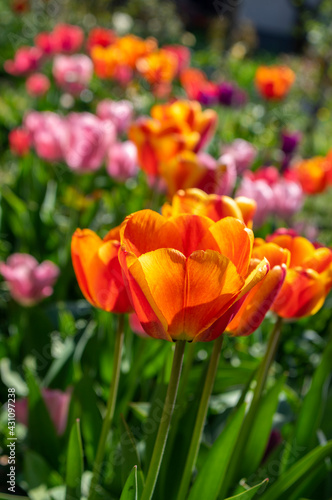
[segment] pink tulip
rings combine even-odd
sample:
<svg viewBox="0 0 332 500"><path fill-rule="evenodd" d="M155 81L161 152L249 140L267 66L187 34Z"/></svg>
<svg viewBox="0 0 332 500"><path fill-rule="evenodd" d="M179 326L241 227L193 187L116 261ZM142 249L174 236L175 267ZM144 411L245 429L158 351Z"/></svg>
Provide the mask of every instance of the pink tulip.
<svg viewBox="0 0 332 500"><path fill-rule="evenodd" d="M130 141L126 141L113 144L110 149L108 153L108 157L107 170L110 176L120 181L124 181L136 175L138 170L137 161L137 149L134 143Z"/></svg>
<svg viewBox="0 0 332 500"><path fill-rule="evenodd" d="M18 75L23 75L38 69L43 53L39 48L33 47L24 47L19 48L15 54L14 59L5 61L4 66L5 71L10 74L17 76Z"/></svg>
<svg viewBox="0 0 332 500"><path fill-rule="evenodd" d="M70 168L78 172L91 171L99 169L104 161L106 154L111 145L115 142L116 136L116 132L113 123L109 120L100 120L97 116L87 113L72 113L67 116L68 132L68 141L67 146L64 152L64 157L65 161Z"/></svg>
<svg viewBox="0 0 332 500"><path fill-rule="evenodd" d="M235 186L237 176L236 165L234 160L232 156L228 154L223 154L217 161L217 165L218 169L221 173L218 181L219 185L218 189L216 190L216 194L223 195L231 195L233 190Z"/></svg>
<svg viewBox="0 0 332 500"><path fill-rule="evenodd" d="M290 180L284 179L280 179L276 184L272 186L273 191L274 195L274 210L275 214L284 219L287 219L299 211L302 207L304 199L304 196L302 188L300 184L296 182Z"/></svg>
<svg viewBox="0 0 332 500"><path fill-rule="evenodd" d="M133 119L133 106L131 102L127 100L114 101L107 99L100 101L97 107L96 113L99 118L103 120L107 119L111 120L114 124L119 134L123 133L127 131Z"/></svg>
<svg viewBox="0 0 332 500"><path fill-rule="evenodd" d="M252 180L249 176L245 176L242 180L241 184L239 188L236 193L236 197L243 196L255 200L257 205L256 210L254 217L254 227L258 227L262 226L265 221L270 214L274 206L274 194L272 189L265 180L260 179L256 180Z"/></svg>
<svg viewBox="0 0 332 500"><path fill-rule="evenodd" d="M43 388L41 392L47 409L55 428L57 434L61 435L65 432L67 424L68 414L71 395L71 391L61 392L63 391ZM28 398L21 398L16 401L15 406L15 413L17 421L28 427L29 416L28 415Z"/></svg>
<svg viewBox="0 0 332 500"><path fill-rule="evenodd" d="M42 96L46 94L50 87L50 81L47 76L41 73L34 73L27 78L26 83L26 87L28 94L34 97L38 97Z"/></svg>
<svg viewBox="0 0 332 500"><path fill-rule="evenodd" d="M14 300L24 306L31 306L39 302L53 293L53 286L59 274L59 270L56 265L49 261L45 261L39 264L35 258L29 254L17 253L12 255L8 258L6 263L0 261L0 272L7 282L11 294Z"/></svg>
<svg viewBox="0 0 332 500"><path fill-rule="evenodd" d="M245 170L251 166L257 154L256 148L249 142L245 140L238 138L231 143L223 146L221 151L224 153L230 154L233 158L235 162L237 172L241 173Z"/></svg>
<svg viewBox="0 0 332 500"><path fill-rule="evenodd" d="M26 128L30 133L35 151L39 157L47 161L58 161L63 159L63 151L67 142L68 133L66 120L62 117L52 112L42 112L42 113L31 111L26 116L24 122Z"/></svg>
<svg viewBox="0 0 332 500"><path fill-rule="evenodd" d="M93 74L93 62L87 55L81 54L77 54L75 55L58 55L54 58L53 67L53 75L58 86L64 91L77 95L88 86Z"/></svg>

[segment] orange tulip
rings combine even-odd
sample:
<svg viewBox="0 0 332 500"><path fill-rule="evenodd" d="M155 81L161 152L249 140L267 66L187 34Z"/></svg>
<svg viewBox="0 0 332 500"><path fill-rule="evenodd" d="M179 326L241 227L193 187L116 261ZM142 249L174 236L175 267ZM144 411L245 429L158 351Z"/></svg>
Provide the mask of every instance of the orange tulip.
<svg viewBox="0 0 332 500"><path fill-rule="evenodd" d="M259 251L255 253L255 246L252 255L256 257L251 260L251 266L255 265L260 261L261 255L268 259L271 268L269 272L258 285L253 288L245 298L238 312L228 326L226 331L233 336L246 336L254 332L260 325L276 299L285 279L287 267L290 260L290 252L286 249L281 248L273 243L264 243L259 247Z"/></svg>
<svg viewBox="0 0 332 500"><path fill-rule="evenodd" d="M215 129L217 122L217 114L212 110L208 110L202 111L200 104L194 101L183 101L179 100L171 104L160 105L156 105L152 108L151 113L152 118L140 118L129 128L129 139L136 144L138 152L138 158L140 167L149 175L158 175L161 163L166 163L179 153L185 150L197 152L204 146L211 137Z"/></svg>
<svg viewBox="0 0 332 500"><path fill-rule="evenodd" d="M332 162L327 158L321 156L317 156L310 159L303 160L294 166L294 172L298 181L301 185L304 192L308 194L317 194L323 192L327 188L331 181L330 181L332 169Z"/></svg>
<svg viewBox="0 0 332 500"><path fill-rule="evenodd" d="M169 52L162 50L158 50L160 51L149 54L143 58L138 59L136 66L139 73L152 85L157 85L171 82L175 77L177 72L178 62L176 56Z"/></svg>
<svg viewBox="0 0 332 500"><path fill-rule="evenodd" d="M239 220L229 216L215 223L207 217L188 214L167 218L150 210L143 210L127 217L121 228L121 247L119 258L123 271L125 283L136 313L143 328L150 336L167 340L210 341L220 336L240 306L241 300L267 273L270 266L265 258L249 270L253 241L253 233Z"/></svg>
<svg viewBox="0 0 332 500"><path fill-rule="evenodd" d="M195 146L194 151L198 152L201 148L207 144L214 134L217 124L218 117L216 112L211 109L202 110L200 103L196 101L182 100L178 100L170 104L156 105L151 109L151 117L164 123L175 124L180 123L191 132L198 132L199 136L199 139Z"/></svg>
<svg viewBox="0 0 332 500"><path fill-rule="evenodd" d="M255 81L256 87L261 95L268 100L280 100L285 97L288 93L295 80L295 74L288 66L261 66L256 70Z"/></svg>
<svg viewBox="0 0 332 500"><path fill-rule="evenodd" d="M119 240L119 230L116 228L108 233L104 239L102 239L89 229L77 229L72 237L71 252L73 265L78 283L85 298L94 306L109 312L122 313L128 312L132 310L125 287L123 282L121 269L118 258L118 254L120 245Z"/></svg>
<svg viewBox="0 0 332 500"><path fill-rule="evenodd" d="M162 123L157 120L141 117L129 128L129 139L136 145L138 153L138 162L141 169L149 175L156 176L159 174L159 169L162 162L167 162L181 151L193 149L199 140L199 134L182 127L181 124L174 124Z"/></svg>
<svg viewBox="0 0 332 500"><path fill-rule="evenodd" d="M269 237L268 241L275 244L281 249L287 249L290 253L290 261L288 266L285 280L281 289L272 307L273 311L283 318L299 318L315 314L323 305L326 297L332 286L332 253L331 249L323 247L316 248L313 244L306 239L289 230L279 230ZM253 256L259 259L263 256L269 259L272 267L274 262L270 260L270 256L266 254L265 248L266 246L262 240L256 240L253 252Z"/></svg>
<svg viewBox="0 0 332 500"><path fill-rule="evenodd" d="M225 217L234 217L242 221L249 227L252 222L252 218L255 210L256 204L253 200L244 197L238 198L234 200L227 196L222 196L213 194L209 195L197 188L190 188L192 189L180 190L173 196L171 204L165 203L162 208L162 214L165 218L187 213L208 217L216 222Z"/></svg>

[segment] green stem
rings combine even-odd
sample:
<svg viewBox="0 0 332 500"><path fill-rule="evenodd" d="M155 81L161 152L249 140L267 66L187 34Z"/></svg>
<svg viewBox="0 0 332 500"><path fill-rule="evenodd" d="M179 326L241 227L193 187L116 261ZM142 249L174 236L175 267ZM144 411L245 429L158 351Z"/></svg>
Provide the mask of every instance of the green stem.
<svg viewBox="0 0 332 500"><path fill-rule="evenodd" d="M186 496L191 480L193 468L195 467L205 421L209 402L214 383L221 351L223 339L223 334L215 340L204 385L196 420L192 438L179 490L177 500L184 500Z"/></svg>
<svg viewBox="0 0 332 500"><path fill-rule="evenodd" d="M152 456L145 484L142 495L141 500L150 500L152 497L158 476L161 463L169 431L171 418L174 408L181 372L186 341L180 340L176 342L171 373L168 387L158 431Z"/></svg>
<svg viewBox="0 0 332 500"><path fill-rule="evenodd" d="M261 397L265 387L269 370L275 357L281 336L282 326L282 318L278 317L273 329L270 335L265 355L257 373L256 384L251 402L248 410L245 416L229 466L224 484L223 484L221 493L218 498L225 498L229 488L236 480L236 475L238 471L240 462L244 454L245 448L255 417L257 413Z"/></svg>
<svg viewBox="0 0 332 500"><path fill-rule="evenodd" d="M105 447L108 435L113 419L118 389L120 374L120 370L124 332L124 316L122 313L119 317L118 329L116 335L114 353L113 370L108 402L100 436L95 460L93 470L88 500L93 500L96 494L96 489L99 483L105 451Z"/></svg>

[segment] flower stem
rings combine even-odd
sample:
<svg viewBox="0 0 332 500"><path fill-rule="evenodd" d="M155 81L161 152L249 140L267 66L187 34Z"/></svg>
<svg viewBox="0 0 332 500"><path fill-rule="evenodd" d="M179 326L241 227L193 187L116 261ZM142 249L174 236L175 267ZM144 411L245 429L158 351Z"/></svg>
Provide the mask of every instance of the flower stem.
<svg viewBox="0 0 332 500"><path fill-rule="evenodd" d="M88 500L93 500L95 496L97 487L99 483L105 451L105 447L108 435L113 419L118 389L120 374L120 370L124 333L124 316L122 313L119 317L118 329L116 335L114 353L113 370L109 396L107 404L106 412L103 423L94 464Z"/></svg>
<svg viewBox="0 0 332 500"><path fill-rule="evenodd" d="M270 335L266 351L263 360L258 369L256 380L256 384L250 406L246 414L233 452L224 484L223 484L221 493L218 498L224 498L226 495L229 488L237 478L236 477L241 459L242 459L245 448L255 417L257 413L261 397L265 387L269 370L275 357L281 336L282 324L282 318L278 317L273 329Z"/></svg>
<svg viewBox="0 0 332 500"><path fill-rule="evenodd" d="M177 500L184 500L186 496L189 487L193 469L196 463L198 453L205 421L210 397L213 388L223 341L223 334L215 340L204 385L196 420L192 438L179 490Z"/></svg>
<svg viewBox="0 0 332 500"><path fill-rule="evenodd" d="M145 484L142 495L141 500L150 500L152 497L158 476L161 463L169 431L171 418L174 408L181 372L186 341L178 340L176 343L170 379L165 400L161 419L149 468Z"/></svg>

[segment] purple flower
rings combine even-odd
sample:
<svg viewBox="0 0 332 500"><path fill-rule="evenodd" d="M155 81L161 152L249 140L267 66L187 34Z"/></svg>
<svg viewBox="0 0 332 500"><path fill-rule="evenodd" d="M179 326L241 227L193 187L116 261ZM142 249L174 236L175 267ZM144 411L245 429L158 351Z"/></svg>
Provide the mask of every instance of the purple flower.
<svg viewBox="0 0 332 500"><path fill-rule="evenodd" d="M225 106L230 106L239 107L245 104L247 98L244 90L238 88L237 86L230 82L225 82L218 84L218 95L219 103Z"/></svg>
<svg viewBox="0 0 332 500"><path fill-rule="evenodd" d="M296 149L302 137L301 133L297 131L293 132L283 131L281 135L281 148L283 152L287 155L292 154Z"/></svg>
<svg viewBox="0 0 332 500"><path fill-rule="evenodd" d="M8 258L6 263L0 261L0 272L7 281L11 295L15 301L24 306L31 306L39 302L53 293L53 286L59 274L59 269L55 264L49 261L45 261L39 264L35 258L29 254L17 253L12 255Z"/></svg>

